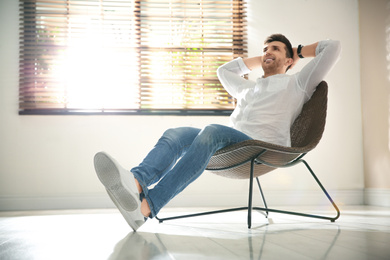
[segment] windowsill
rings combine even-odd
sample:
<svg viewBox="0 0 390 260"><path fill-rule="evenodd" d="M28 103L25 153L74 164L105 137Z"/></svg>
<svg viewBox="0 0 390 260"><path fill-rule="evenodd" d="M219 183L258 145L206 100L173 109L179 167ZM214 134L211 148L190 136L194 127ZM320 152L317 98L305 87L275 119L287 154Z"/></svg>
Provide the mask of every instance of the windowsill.
<svg viewBox="0 0 390 260"><path fill-rule="evenodd" d="M32 109L28 110L23 110L19 111L19 115L56 115L60 116L73 115L83 116L98 115L116 115L137 116L141 115L154 116L229 116L234 110L198 110L194 109L190 110L164 110L160 109L156 110L76 110L78 109L70 110L63 110L47 109L43 110L37 109Z"/></svg>

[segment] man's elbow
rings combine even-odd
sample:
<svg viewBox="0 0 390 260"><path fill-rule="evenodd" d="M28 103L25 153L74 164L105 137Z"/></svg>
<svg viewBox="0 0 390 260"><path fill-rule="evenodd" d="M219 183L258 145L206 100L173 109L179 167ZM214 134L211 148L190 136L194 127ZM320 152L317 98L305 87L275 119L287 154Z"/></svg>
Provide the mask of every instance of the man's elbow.
<svg viewBox="0 0 390 260"><path fill-rule="evenodd" d="M326 47L328 55L332 56L336 60L338 60L340 57L342 49L341 42L338 40L327 40L326 43Z"/></svg>
<svg viewBox="0 0 390 260"><path fill-rule="evenodd" d="M224 72L227 70L224 68L223 69L223 65L219 67L218 67L216 72L217 74L218 79L221 81L221 79L223 79Z"/></svg>
<svg viewBox="0 0 390 260"><path fill-rule="evenodd" d="M331 40L330 44L332 49L334 49L336 54L339 56L340 55L342 50L341 43L339 40Z"/></svg>

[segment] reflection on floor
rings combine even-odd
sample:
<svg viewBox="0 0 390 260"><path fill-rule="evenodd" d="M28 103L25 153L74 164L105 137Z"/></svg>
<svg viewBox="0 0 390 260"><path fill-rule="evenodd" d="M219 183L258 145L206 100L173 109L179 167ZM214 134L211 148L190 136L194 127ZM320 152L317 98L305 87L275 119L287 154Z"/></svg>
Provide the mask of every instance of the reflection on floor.
<svg viewBox="0 0 390 260"><path fill-rule="evenodd" d="M390 259L390 208L360 206L358 207L341 207L341 218L334 223L327 221L272 213L268 220L262 215L254 212L252 229L248 230L246 223L246 212L237 212L179 220L170 221L160 224L155 220L150 220L135 233L131 231L119 213L115 209L101 210L49 211L33 212L0 212L0 259L103 259L186 259L334 259ZM170 209L163 212L164 216L183 213L184 209Z"/></svg>

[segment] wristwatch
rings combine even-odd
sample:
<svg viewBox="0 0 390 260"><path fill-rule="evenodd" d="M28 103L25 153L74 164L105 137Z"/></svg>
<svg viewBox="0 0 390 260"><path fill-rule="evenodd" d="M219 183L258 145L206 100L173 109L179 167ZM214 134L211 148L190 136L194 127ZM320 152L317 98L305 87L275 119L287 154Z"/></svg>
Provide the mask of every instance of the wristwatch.
<svg viewBox="0 0 390 260"><path fill-rule="evenodd" d="M300 58L304 58L301 53L302 47L304 47L304 46L300 44L299 46L298 44L297 50L297 54Z"/></svg>

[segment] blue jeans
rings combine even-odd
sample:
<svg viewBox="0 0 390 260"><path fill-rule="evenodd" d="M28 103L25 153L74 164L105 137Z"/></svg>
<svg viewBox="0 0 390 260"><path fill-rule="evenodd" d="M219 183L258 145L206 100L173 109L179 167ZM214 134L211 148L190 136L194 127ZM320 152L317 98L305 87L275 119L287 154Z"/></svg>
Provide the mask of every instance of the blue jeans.
<svg viewBox="0 0 390 260"><path fill-rule="evenodd" d="M218 150L229 145L246 140L253 139L243 133L227 126L213 124L207 126L203 129L188 127L174 128L166 130L155 146L144 159L140 165L130 169L140 184L143 190L143 195L146 199L151 209L151 218L155 217L161 209L173 198L203 173L212 155ZM147 188L158 182L153 189Z"/></svg>

